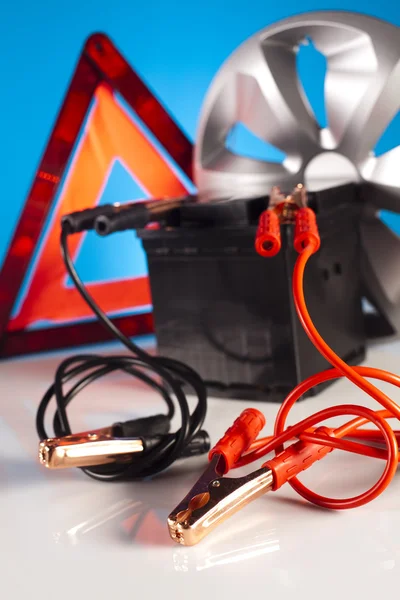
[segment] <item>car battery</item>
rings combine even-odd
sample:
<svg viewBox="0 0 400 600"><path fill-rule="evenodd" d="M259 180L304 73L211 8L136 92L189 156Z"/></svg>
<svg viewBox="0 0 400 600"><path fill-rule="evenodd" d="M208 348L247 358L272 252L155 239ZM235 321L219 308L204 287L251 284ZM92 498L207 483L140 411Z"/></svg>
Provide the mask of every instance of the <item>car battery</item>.
<svg viewBox="0 0 400 600"><path fill-rule="evenodd" d="M184 362L197 371L206 382L211 396L281 402L294 386L311 375L330 367L305 334L297 317L292 296L292 272L298 255L293 247L294 225L281 225L282 249L274 258L263 258L256 253L254 244L259 216L269 203L266 197L221 200L208 203L188 203L175 210L164 224L137 231L147 257L158 353ZM308 203L316 212L322 247L310 260L305 273L304 289L308 308L318 330L341 358L352 365L364 360L366 346L365 325L361 302L360 253L359 221L361 206L356 185L351 184L308 194ZM317 393L322 387L318 386L311 393Z"/></svg>

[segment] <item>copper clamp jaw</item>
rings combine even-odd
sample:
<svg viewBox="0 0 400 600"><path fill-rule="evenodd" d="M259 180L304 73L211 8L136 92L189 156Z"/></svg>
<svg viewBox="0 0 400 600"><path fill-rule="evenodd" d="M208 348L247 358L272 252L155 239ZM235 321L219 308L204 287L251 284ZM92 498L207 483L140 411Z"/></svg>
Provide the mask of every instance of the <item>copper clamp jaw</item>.
<svg viewBox="0 0 400 600"><path fill-rule="evenodd" d="M187 546L196 544L228 518L252 501L267 492L276 490L332 451L333 446L324 442L334 437L334 431L323 426L312 430L317 439L309 441L295 438L287 448L282 449L259 468L245 476L233 478L223 476L231 469L245 464L252 452L252 447L265 423L265 417L256 409L249 408L243 411L233 424L209 453L209 465L192 489L170 514L167 521L170 536L175 542ZM263 442L271 438L265 438L257 441ZM269 445L264 443L264 449ZM249 463L254 459L250 457Z"/></svg>
<svg viewBox="0 0 400 600"><path fill-rule="evenodd" d="M219 466L223 458L219 455L215 455L203 474L187 495L170 514L168 518L168 527L171 538L176 542L185 546L192 546L196 544L223 522L246 505L271 489L273 484L273 475L271 469L263 468L243 477L223 477Z"/></svg>
<svg viewBox="0 0 400 600"><path fill-rule="evenodd" d="M171 513L168 518L168 527L170 536L175 542L188 546L196 544L220 524L251 501L272 488L274 479L271 469L263 467L244 477L230 478L224 476L237 462L244 452L248 450L265 424L265 417L259 410L249 408L244 410L209 453L209 464L206 470L183 500Z"/></svg>
<svg viewBox="0 0 400 600"><path fill-rule="evenodd" d="M292 191L289 195L285 195L278 186L272 187L269 202L268 208L274 211L277 215L281 224L294 223L296 214L299 209L307 207L308 203L308 195L305 186L300 182Z"/></svg>
<svg viewBox="0 0 400 600"><path fill-rule="evenodd" d="M114 428L110 427L89 432L80 433L57 438L49 438L39 443L39 460L42 465L50 469L97 466L118 462L124 462L132 459L132 455L144 451L144 444L142 438L118 438L113 436L112 432Z"/></svg>
<svg viewBox="0 0 400 600"><path fill-rule="evenodd" d="M175 542L187 546L196 544L223 522L250 502L270 490L273 485L273 475L271 470L267 468L261 468L246 476L235 478L222 477L224 457L216 454L211 460L206 470L184 499L171 513L168 518L168 527L170 536Z"/></svg>
<svg viewBox="0 0 400 600"><path fill-rule="evenodd" d="M169 433L170 421L166 415L156 415L152 417L148 417L114 424L108 427L90 431L42 440L39 444L39 460L42 465L50 469L55 469L77 467L83 468L110 464L115 463L126 464L131 462L141 454L149 456L149 452L158 447L165 447L173 441L174 435ZM209 451L210 445L208 434L203 430L199 430L191 439L182 452L181 458L201 455Z"/></svg>

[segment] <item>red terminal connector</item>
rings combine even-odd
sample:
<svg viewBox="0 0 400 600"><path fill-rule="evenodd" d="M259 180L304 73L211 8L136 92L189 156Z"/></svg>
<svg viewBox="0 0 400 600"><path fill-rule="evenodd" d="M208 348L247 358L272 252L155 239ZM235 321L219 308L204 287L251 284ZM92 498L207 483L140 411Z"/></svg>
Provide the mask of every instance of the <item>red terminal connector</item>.
<svg viewBox="0 0 400 600"><path fill-rule="evenodd" d="M216 455L222 456L224 460L224 474L228 472L249 448L265 425L266 421L264 415L256 409L249 408L244 410L209 453L209 461Z"/></svg>
<svg viewBox="0 0 400 600"><path fill-rule="evenodd" d="M300 254L307 244L313 244L315 253L320 248L320 238L315 213L310 207L302 207L296 212L295 219L294 246L295 250Z"/></svg>
<svg viewBox="0 0 400 600"><path fill-rule="evenodd" d="M275 211L267 208L260 216L255 242L255 248L258 254L264 257L273 257L280 251L281 245L280 223L279 218Z"/></svg>
<svg viewBox="0 0 400 600"><path fill-rule="evenodd" d="M315 253L320 248L320 239L315 214L313 210L306 206L307 200L306 189L300 184L293 190L292 194L286 197L280 192L279 188L273 188L271 195L269 208L262 213L260 217L255 242L255 248L258 254L264 257L273 257L281 250L281 235L280 228L281 224L295 223L294 244L295 249L299 254L308 244Z"/></svg>

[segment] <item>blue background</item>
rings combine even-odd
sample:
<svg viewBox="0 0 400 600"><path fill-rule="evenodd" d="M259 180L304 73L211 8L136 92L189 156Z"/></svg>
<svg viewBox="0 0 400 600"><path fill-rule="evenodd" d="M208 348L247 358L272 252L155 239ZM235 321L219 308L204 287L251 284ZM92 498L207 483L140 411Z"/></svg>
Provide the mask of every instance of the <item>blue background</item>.
<svg viewBox="0 0 400 600"><path fill-rule="evenodd" d="M249 36L271 23L290 15L309 10L334 9L360 11L400 25L400 6L392 0L384 0L366 3L359 0L339 2L304 1L300 3L290 0L281 3L256 0L232 0L228 2L206 0L200 3L154 1L148 2L132 2L117 0L71 0L67 3L41 0L37 3L25 1L4 4L1 10L0 27L0 69L2 80L0 104L2 144L1 161L2 178L1 195L2 217L0 223L0 264L9 242L67 86L86 36L96 31L102 31L109 35L129 61L160 98L189 136L194 139L199 111L208 86L221 64L236 47ZM103 201L131 199L134 192L139 198L142 192L121 172L114 175ZM322 94L324 63L320 60L320 76L307 76L307 69L303 69L306 89L320 121L324 121L324 112L317 100ZM83 246L78 262L85 279L98 279L98 274L93 275L93 253L100 250L89 237ZM138 271L132 268L132 253L126 252L126 265L120 263L118 272L112 272L112 264L102 274L105 278L127 276ZM400 140L399 123L393 131L387 147L393 147L393 136ZM140 256L140 270L146 269Z"/></svg>

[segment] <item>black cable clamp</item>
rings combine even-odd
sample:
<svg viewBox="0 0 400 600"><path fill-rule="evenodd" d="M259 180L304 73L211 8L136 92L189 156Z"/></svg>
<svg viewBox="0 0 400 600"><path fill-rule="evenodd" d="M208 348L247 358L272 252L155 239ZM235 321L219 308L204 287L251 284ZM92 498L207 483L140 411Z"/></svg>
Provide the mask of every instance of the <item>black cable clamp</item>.
<svg viewBox="0 0 400 600"><path fill-rule="evenodd" d="M191 196L176 200L152 201L131 204L123 212L122 220L120 206L109 205L66 215L62 220L61 251L66 268L78 291L105 328L130 351L132 355L116 356L80 355L64 360L57 369L54 382L46 392L37 410L36 427L40 439L39 456L41 463L50 468L79 467L89 476L102 480L133 479L152 476L166 469L178 459L207 453L210 448L209 435L202 429L207 409L207 390L204 381L192 368L177 360L150 355L122 333L96 303L86 289L75 268L68 249L68 235L96 228L96 220L106 215L112 231L136 227L162 218L182 202L191 201ZM115 424L110 427L72 435L66 408L80 391L93 382L117 370L122 371L140 380L159 393L167 405L167 413ZM57 407L53 421L54 437L47 435L44 424L47 408L54 397ZM175 432L170 433L170 425L178 405L182 424ZM185 391L186 387L190 388L197 400L194 410L190 410ZM67 391L63 390L67 383L72 383Z"/></svg>

